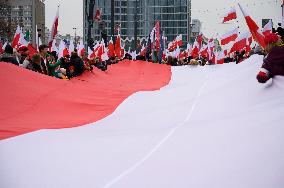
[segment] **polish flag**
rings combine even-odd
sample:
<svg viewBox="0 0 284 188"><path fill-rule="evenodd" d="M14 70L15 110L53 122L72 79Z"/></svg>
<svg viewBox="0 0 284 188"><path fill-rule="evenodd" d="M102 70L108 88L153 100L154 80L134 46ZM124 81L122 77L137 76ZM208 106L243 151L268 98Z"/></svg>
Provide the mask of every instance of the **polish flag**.
<svg viewBox="0 0 284 188"><path fill-rule="evenodd" d="M88 59L94 59L95 57L94 50L93 52L89 46L88 49Z"/></svg>
<svg viewBox="0 0 284 188"><path fill-rule="evenodd" d="M272 31L272 22L270 19L269 21L264 27L262 31L262 32L264 36L270 34Z"/></svg>
<svg viewBox="0 0 284 188"><path fill-rule="evenodd" d="M197 41L196 40L193 46L192 53L191 51L191 56L194 58L198 57L199 53L199 45Z"/></svg>
<svg viewBox="0 0 284 188"><path fill-rule="evenodd" d="M51 48L53 40L57 34L58 30L58 26L59 14L59 5L58 7L54 21L52 27L51 31L51 35L49 37L48 43L50 48Z"/></svg>
<svg viewBox="0 0 284 188"><path fill-rule="evenodd" d="M108 56L111 57L115 57L115 50L114 45L112 39L109 41L108 48Z"/></svg>
<svg viewBox="0 0 284 188"><path fill-rule="evenodd" d="M211 62L212 63L216 64L216 55L213 51L209 59Z"/></svg>
<svg viewBox="0 0 284 188"><path fill-rule="evenodd" d="M234 53L233 52L244 50L242 49L246 48L248 39L250 37L250 33L248 32L246 32L240 35L239 36L235 41L235 42L232 47L230 51L230 53Z"/></svg>
<svg viewBox="0 0 284 188"><path fill-rule="evenodd" d="M156 45L156 50L158 53L160 46L160 34L161 36L160 29L160 23L158 20L155 25L156 39L155 41Z"/></svg>
<svg viewBox="0 0 284 188"><path fill-rule="evenodd" d="M79 45L77 47L78 54L81 58L83 56L86 50L85 49L84 44L82 38L79 42Z"/></svg>
<svg viewBox="0 0 284 188"><path fill-rule="evenodd" d="M255 22L241 6L239 3L239 6L245 18L246 22L253 37L256 42L258 42L258 43L264 50L265 46L264 37L261 32L260 34L259 28L257 24Z"/></svg>
<svg viewBox="0 0 284 188"><path fill-rule="evenodd" d="M66 53L65 48L66 50L66 46L64 41L62 40L61 39L59 46L58 58L59 60L62 56L63 58L65 54L63 53Z"/></svg>
<svg viewBox="0 0 284 188"><path fill-rule="evenodd" d="M52 45L51 48L51 52L54 51L58 53L59 51L59 50L56 45L56 39L53 39Z"/></svg>
<svg viewBox="0 0 284 188"><path fill-rule="evenodd" d="M231 8L229 12L225 14L223 19L223 23L227 22L231 20L237 19L236 9L234 8L235 7Z"/></svg>
<svg viewBox="0 0 284 188"><path fill-rule="evenodd" d="M115 49L115 54L117 58L118 56L118 59L122 59L123 53L122 55L121 40L120 32L118 32L118 34L116 38Z"/></svg>
<svg viewBox="0 0 284 188"><path fill-rule="evenodd" d="M170 42L168 46L168 50L170 51L174 51L177 47L181 47L183 45L182 38L182 34L178 35L174 40L175 41Z"/></svg>
<svg viewBox="0 0 284 188"><path fill-rule="evenodd" d="M209 46L205 45L200 49L199 53L202 57L207 58L208 56L208 47Z"/></svg>
<svg viewBox="0 0 284 188"><path fill-rule="evenodd" d="M94 47L94 50L93 50L96 58L96 54L98 54L98 51L100 47L100 42L97 42Z"/></svg>
<svg viewBox="0 0 284 188"><path fill-rule="evenodd" d="M203 36L202 32L200 32L197 38L197 41L199 45L199 48L203 47L202 46Z"/></svg>
<svg viewBox="0 0 284 188"><path fill-rule="evenodd" d="M100 58L100 60L104 60L102 58L102 56L105 52L105 44L103 40L100 42L100 43L99 47L97 51L96 56Z"/></svg>
<svg viewBox="0 0 284 188"><path fill-rule="evenodd" d="M20 26L17 26L16 33L15 33L13 41L11 45L13 49L14 48L17 47L19 43L21 34L21 30Z"/></svg>
<svg viewBox="0 0 284 188"><path fill-rule="evenodd" d="M224 64L225 59L225 55L224 50L223 50L219 52L217 58L217 64Z"/></svg>
<svg viewBox="0 0 284 188"><path fill-rule="evenodd" d="M237 28L235 29L230 31L225 34L221 37L221 45L225 45L235 40L238 36L238 30Z"/></svg>
<svg viewBox="0 0 284 188"><path fill-rule="evenodd" d="M27 47L29 51L29 55L30 59L32 59L33 55L39 52L36 50L37 49L33 47L32 44L29 43Z"/></svg>
<svg viewBox="0 0 284 188"><path fill-rule="evenodd" d="M140 54L140 56L146 56L146 48L143 44Z"/></svg>

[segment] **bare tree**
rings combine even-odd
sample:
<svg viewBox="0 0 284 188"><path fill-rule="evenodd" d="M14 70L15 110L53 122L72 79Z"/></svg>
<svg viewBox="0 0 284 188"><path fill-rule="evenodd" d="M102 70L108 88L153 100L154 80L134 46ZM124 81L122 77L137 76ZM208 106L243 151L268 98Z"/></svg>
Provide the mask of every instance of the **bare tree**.
<svg viewBox="0 0 284 188"><path fill-rule="evenodd" d="M11 41L13 37L15 30L18 24L18 21L12 21L11 14L11 7L9 4L9 0L0 0L0 37L1 41L5 41L6 40Z"/></svg>

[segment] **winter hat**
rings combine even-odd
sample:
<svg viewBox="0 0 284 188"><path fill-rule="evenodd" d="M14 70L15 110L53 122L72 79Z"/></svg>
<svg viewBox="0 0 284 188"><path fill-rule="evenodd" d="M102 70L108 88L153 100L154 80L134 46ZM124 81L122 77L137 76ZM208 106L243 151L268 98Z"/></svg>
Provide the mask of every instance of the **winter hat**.
<svg viewBox="0 0 284 188"><path fill-rule="evenodd" d="M13 49L11 45L6 45L5 50L5 52L9 54L13 54Z"/></svg>
<svg viewBox="0 0 284 188"><path fill-rule="evenodd" d="M265 44L267 45L271 43L276 43L279 39L280 38L277 34L273 33L269 33L271 34L265 35L264 41L265 39Z"/></svg>

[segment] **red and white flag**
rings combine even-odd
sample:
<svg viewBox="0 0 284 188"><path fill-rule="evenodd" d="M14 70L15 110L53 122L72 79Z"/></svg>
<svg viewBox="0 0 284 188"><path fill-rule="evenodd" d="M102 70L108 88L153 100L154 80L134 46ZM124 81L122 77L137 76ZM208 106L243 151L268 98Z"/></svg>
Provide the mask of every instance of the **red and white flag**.
<svg viewBox="0 0 284 188"><path fill-rule="evenodd" d="M245 47L246 49L248 38L249 40L250 34L249 32L246 32L240 35L239 36L235 41L235 42L232 47L230 51L230 53L233 53L234 52L243 50Z"/></svg>
<svg viewBox="0 0 284 188"><path fill-rule="evenodd" d="M65 54L66 56L66 49L65 51L66 47L65 42L62 40L61 39L59 46L58 59L61 59L59 58L64 57Z"/></svg>
<svg viewBox="0 0 284 188"><path fill-rule="evenodd" d="M225 55L224 50L222 50L218 53L217 60L217 64L224 64L225 59Z"/></svg>
<svg viewBox="0 0 284 188"><path fill-rule="evenodd" d="M192 57L194 58L198 57L199 53L199 47L200 49L198 42L195 40L191 54Z"/></svg>
<svg viewBox="0 0 284 188"><path fill-rule="evenodd" d="M264 49L266 45L265 44L264 37L260 31L259 32L259 28L255 21L250 17L246 11L242 8L240 4L239 5L239 6L245 18L247 24L254 40Z"/></svg>
<svg viewBox="0 0 284 188"><path fill-rule="evenodd" d="M235 40L236 40L236 39L238 36L238 30L237 28L228 32L222 36L221 37L221 45L225 45Z"/></svg>
<svg viewBox="0 0 284 188"><path fill-rule="evenodd" d="M18 24L15 35L14 36L13 41L11 45L13 48L17 47L19 43L20 39L21 33L22 32L20 27Z"/></svg>
<svg viewBox="0 0 284 188"><path fill-rule="evenodd" d="M85 49L84 44L82 38L79 42L79 45L77 47L78 54L81 58L83 56L86 50Z"/></svg>
<svg viewBox="0 0 284 188"><path fill-rule="evenodd" d="M234 7L230 9L228 13L225 14L223 19L223 23L225 23L231 20L237 19L236 9Z"/></svg>
<svg viewBox="0 0 284 188"><path fill-rule="evenodd" d="M264 27L262 31L262 32L264 36L270 34L272 31L272 22L270 19L269 21Z"/></svg>
<svg viewBox="0 0 284 188"><path fill-rule="evenodd" d="M158 20L155 25L155 29L156 35L155 35L156 37L155 42L156 46L156 50L158 53L160 46L160 33L161 35L160 30L160 23Z"/></svg>
<svg viewBox="0 0 284 188"><path fill-rule="evenodd" d="M88 59L94 59L95 58L95 54L93 50L92 52L92 50L89 46L88 49Z"/></svg>
<svg viewBox="0 0 284 188"><path fill-rule="evenodd" d="M177 47L181 47L183 45L182 38L182 34L178 35L174 40L175 41L170 42L168 46L168 50L171 51L177 50L176 49Z"/></svg>
<svg viewBox="0 0 284 188"><path fill-rule="evenodd" d="M199 45L199 51L202 46L203 36L202 32L200 32L197 38L197 41Z"/></svg>
<svg viewBox="0 0 284 188"><path fill-rule="evenodd" d="M109 41L108 48L108 56L111 57L115 57L115 50L114 45L112 39Z"/></svg>
<svg viewBox="0 0 284 188"><path fill-rule="evenodd" d="M59 12L59 7L58 7L54 21L52 26L51 33L49 37L48 44L50 48L51 48L53 40L57 34L58 32L58 28Z"/></svg>
<svg viewBox="0 0 284 188"><path fill-rule="evenodd" d="M122 59L123 55L122 52L121 43L121 39L120 32L118 32L118 34L116 38L115 47L115 54L117 58L118 56L118 59Z"/></svg>
<svg viewBox="0 0 284 188"><path fill-rule="evenodd" d="M204 58L208 58L208 45L203 45L199 52L199 55L203 57Z"/></svg>

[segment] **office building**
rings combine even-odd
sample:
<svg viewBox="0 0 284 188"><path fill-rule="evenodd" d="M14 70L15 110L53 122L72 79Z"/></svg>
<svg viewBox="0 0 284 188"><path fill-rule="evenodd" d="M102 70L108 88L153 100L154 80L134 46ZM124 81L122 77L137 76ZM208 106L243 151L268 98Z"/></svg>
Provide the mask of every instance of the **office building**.
<svg viewBox="0 0 284 188"><path fill-rule="evenodd" d="M2 19L9 23L8 25L14 29L15 29L17 25L21 26L24 30L29 30L31 34L31 41L34 45L35 44L36 36L36 25L39 31L40 29L39 34L41 35L41 39L44 40L45 38L45 7L44 0L1 0L6 3L5 4L7 7L7 11L3 16L1 13L1 19ZM4 34L3 32L1 37L5 37L5 32Z"/></svg>
<svg viewBox="0 0 284 188"><path fill-rule="evenodd" d="M143 37L148 36L156 21L160 21L162 32L163 30L169 42L171 41L179 34L183 34L183 41L188 41L190 36L191 24L191 0L108 0L109 1L101 0L84 0L84 41L86 41L88 37L88 28L90 23L91 26L91 37L99 41L102 32L106 33L109 37L112 33L112 28L111 24L112 16L114 21L113 27L120 26L122 38ZM89 23L88 20L92 19L98 9L103 11L100 22L93 20ZM114 3L112 9L112 1ZM91 8L93 4L93 9ZM114 11L112 15L112 10Z"/></svg>

